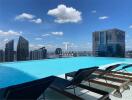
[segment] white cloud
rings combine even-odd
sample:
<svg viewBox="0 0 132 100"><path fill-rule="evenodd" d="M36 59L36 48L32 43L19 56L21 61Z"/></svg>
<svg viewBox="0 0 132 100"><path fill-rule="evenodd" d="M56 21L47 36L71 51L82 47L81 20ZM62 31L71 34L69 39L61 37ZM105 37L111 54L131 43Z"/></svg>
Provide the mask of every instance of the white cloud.
<svg viewBox="0 0 132 100"><path fill-rule="evenodd" d="M45 45L37 44L29 44L30 49L33 50L38 49L44 46Z"/></svg>
<svg viewBox="0 0 132 100"><path fill-rule="evenodd" d="M45 47L48 49L56 49L58 47L56 45L50 44L45 44Z"/></svg>
<svg viewBox="0 0 132 100"><path fill-rule="evenodd" d="M20 32L16 32L12 30L4 31L0 30L0 36L11 36L20 35L22 33Z"/></svg>
<svg viewBox="0 0 132 100"><path fill-rule="evenodd" d="M5 42L9 41L10 40L6 38L2 41Z"/></svg>
<svg viewBox="0 0 132 100"><path fill-rule="evenodd" d="M97 13L97 11L95 10L90 11L93 13Z"/></svg>
<svg viewBox="0 0 132 100"><path fill-rule="evenodd" d="M42 37L43 37L56 36L63 36L64 33L62 32L49 32L51 33L43 34ZM58 38L57 37L57 39L58 39ZM59 37L59 39L60 39L60 38Z"/></svg>
<svg viewBox="0 0 132 100"><path fill-rule="evenodd" d="M42 47L46 47L46 49L53 50L56 48L57 48L57 46L52 44L30 44L29 46L31 50L35 50L41 48Z"/></svg>
<svg viewBox="0 0 132 100"><path fill-rule="evenodd" d="M11 30L6 31L0 30L0 49L1 49L5 48L5 44L10 40L16 40L14 41L18 40L18 38L21 34L22 36L22 32L18 32ZM16 46L16 43L13 44Z"/></svg>
<svg viewBox="0 0 132 100"><path fill-rule="evenodd" d="M25 13L23 13L15 17L16 20L22 20L31 19L35 18L35 16L31 14Z"/></svg>
<svg viewBox="0 0 132 100"><path fill-rule="evenodd" d="M38 24L42 23L42 19L38 18L39 19L34 19L30 21L33 22L37 24Z"/></svg>
<svg viewBox="0 0 132 100"><path fill-rule="evenodd" d="M46 37L52 35L50 34L44 34L41 36Z"/></svg>
<svg viewBox="0 0 132 100"><path fill-rule="evenodd" d="M61 44L69 44L69 42L64 42Z"/></svg>
<svg viewBox="0 0 132 100"><path fill-rule="evenodd" d="M110 18L107 16L103 16L99 17L100 20L104 20Z"/></svg>
<svg viewBox="0 0 132 100"><path fill-rule="evenodd" d="M35 38L35 40L42 40L42 38Z"/></svg>
<svg viewBox="0 0 132 100"><path fill-rule="evenodd" d="M128 27L132 29L132 25L131 25Z"/></svg>
<svg viewBox="0 0 132 100"><path fill-rule="evenodd" d="M52 35L61 36L65 33L62 32L51 32Z"/></svg>
<svg viewBox="0 0 132 100"><path fill-rule="evenodd" d="M56 17L56 19L54 21L58 23L66 23L71 22L72 23L76 23L82 20L81 13L81 12L72 7L66 7L65 5L61 4L59 5L58 6L58 7L54 9L48 11L48 15L50 15Z"/></svg>
<svg viewBox="0 0 132 100"><path fill-rule="evenodd" d="M34 15L26 13L23 13L15 17L15 20L24 21L34 22L34 23L38 24L42 23L42 19L38 18Z"/></svg>

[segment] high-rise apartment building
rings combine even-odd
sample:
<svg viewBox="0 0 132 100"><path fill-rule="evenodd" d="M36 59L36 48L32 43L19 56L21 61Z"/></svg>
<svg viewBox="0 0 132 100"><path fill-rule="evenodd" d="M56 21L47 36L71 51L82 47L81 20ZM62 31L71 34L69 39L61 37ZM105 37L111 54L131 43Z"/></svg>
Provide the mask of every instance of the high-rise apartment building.
<svg viewBox="0 0 132 100"><path fill-rule="evenodd" d="M20 36L18 41L17 50L17 61L22 61L30 59L29 58L29 44L27 40L21 36Z"/></svg>
<svg viewBox="0 0 132 100"><path fill-rule="evenodd" d="M117 29L108 29L110 30L98 31L93 32L93 55L96 56L112 57L124 57L125 55L125 32L121 30Z"/></svg>
<svg viewBox="0 0 132 100"><path fill-rule="evenodd" d="M4 60L4 51L2 50L0 50L0 62L3 62Z"/></svg>
<svg viewBox="0 0 132 100"><path fill-rule="evenodd" d="M14 40L9 41L7 44L6 42L5 49L5 61L7 62L14 61Z"/></svg>
<svg viewBox="0 0 132 100"><path fill-rule="evenodd" d="M43 59L47 58L47 49L44 47L41 48L37 50L31 51L30 54L30 59L33 60Z"/></svg>

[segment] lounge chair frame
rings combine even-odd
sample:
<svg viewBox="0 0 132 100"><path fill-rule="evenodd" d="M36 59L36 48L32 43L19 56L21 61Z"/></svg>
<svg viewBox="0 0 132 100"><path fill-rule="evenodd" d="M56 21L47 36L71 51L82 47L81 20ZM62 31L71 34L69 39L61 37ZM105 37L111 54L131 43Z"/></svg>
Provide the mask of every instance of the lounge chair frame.
<svg viewBox="0 0 132 100"><path fill-rule="evenodd" d="M74 88L74 94L68 92L54 87L50 86L50 88L68 97L71 99L76 100L84 100L84 99L80 97L77 95L76 96L75 89L76 88L77 88L77 87L85 89L98 94L103 95L99 98L97 99L100 100L111 100L109 97L109 93L105 91L91 87L83 84L80 84L76 87ZM82 95L82 94L81 93L81 95Z"/></svg>
<svg viewBox="0 0 132 100"><path fill-rule="evenodd" d="M128 80L118 79L120 77L124 78L124 76L121 76L112 74L113 73L116 71L111 71L109 70L114 69L113 65L112 67L110 67L107 71L100 69L99 68L96 72L95 70L95 74L99 74L96 76L100 76L96 78L100 78L103 79L107 82L103 82L97 80L91 79L93 80L87 80L89 83L90 85L90 82L101 85L112 88L116 89L115 93L114 91L115 96L122 97L122 94L120 90L122 88L125 90L130 89L130 86L129 88L128 83L132 81L132 79L129 77L125 76ZM70 72L72 73L66 73L65 76L66 80L68 77L73 77L73 76L75 72ZM120 87L119 85L115 85L110 83L108 83L108 80L111 81L119 83L121 83ZM118 78L112 77L110 76L115 76ZM117 72L117 73L122 74L121 72ZM115 67L115 68L119 66L120 64Z"/></svg>
<svg viewBox="0 0 132 100"><path fill-rule="evenodd" d="M58 91L59 93L63 93L62 94L67 96L75 100L76 99L78 100L79 99L81 100L83 99L79 97L78 99L78 97L79 95L77 97L75 90L77 87L78 87L89 90L98 94L104 95L100 98L98 99L101 100L110 100L109 95L109 93L101 90L97 89L81 84L81 82L87 78L96 70L97 70L98 67L92 67L94 68L90 68L84 69L86 70L81 69L78 71L77 71L75 75L71 81L57 77L55 81L56 82L51 83L54 84L50 86L51 88L52 89ZM68 90L66 89L73 89L74 91L74 97L73 94L72 94L66 93L68 92L64 90Z"/></svg>

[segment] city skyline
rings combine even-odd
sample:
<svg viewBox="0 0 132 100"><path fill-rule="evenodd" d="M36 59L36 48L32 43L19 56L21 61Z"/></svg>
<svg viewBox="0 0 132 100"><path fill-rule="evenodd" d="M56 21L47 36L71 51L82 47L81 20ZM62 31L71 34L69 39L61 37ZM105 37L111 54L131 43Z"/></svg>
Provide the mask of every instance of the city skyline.
<svg viewBox="0 0 132 100"><path fill-rule="evenodd" d="M17 44L16 50L14 50L14 40L12 40L8 41L5 45L5 50L1 49L0 50L0 62L7 62L20 61L33 60L48 59L54 58L69 57L84 56L92 55L92 53L87 51L63 51L62 48L56 48L54 52L52 52L46 51L48 50L44 47L39 48L35 50L29 50L29 44L28 39L27 41L24 37L20 36L19 37Z"/></svg>
<svg viewBox="0 0 132 100"><path fill-rule="evenodd" d="M0 37L1 45L0 49L3 49L5 44L6 43L10 40L15 39L16 42L19 36L21 35L27 39L29 41L31 50L32 49L37 49L44 46L50 51L51 50L55 51L54 50L58 47L63 48L65 44L69 44L68 47L72 50L92 50L92 32L99 30L103 30L107 29L118 28L125 31L126 33L126 50L128 50L132 49L131 45L132 41L131 42L132 30L132 18L131 20L132 14L128 11L131 11L132 7L131 5L132 1L130 0L121 1L119 0L113 0L109 1L103 0L99 1L95 0L84 0L83 2L74 0L65 0L59 1L61 0L55 0L51 2L47 0L37 0L39 1L31 0L22 0L24 1L15 0L11 1L7 0L0 0Z"/></svg>

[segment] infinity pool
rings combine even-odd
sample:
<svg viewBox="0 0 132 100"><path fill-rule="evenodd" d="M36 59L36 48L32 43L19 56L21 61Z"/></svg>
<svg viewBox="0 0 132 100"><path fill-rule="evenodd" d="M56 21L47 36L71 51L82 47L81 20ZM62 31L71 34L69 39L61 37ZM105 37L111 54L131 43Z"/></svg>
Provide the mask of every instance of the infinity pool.
<svg viewBox="0 0 132 100"><path fill-rule="evenodd" d="M132 59L122 58L112 58L94 57L77 57L73 58L69 58L53 59L42 60L28 61L19 62L5 63L0 63L0 88L1 88L13 85L18 84L25 82L30 81L37 79L42 78L53 75L60 75L69 72L77 70L81 68L91 67L96 66L100 66L100 67L107 64L118 63L118 62L127 63L132 63ZM132 72L132 68L129 68L128 71L131 72Z"/></svg>

